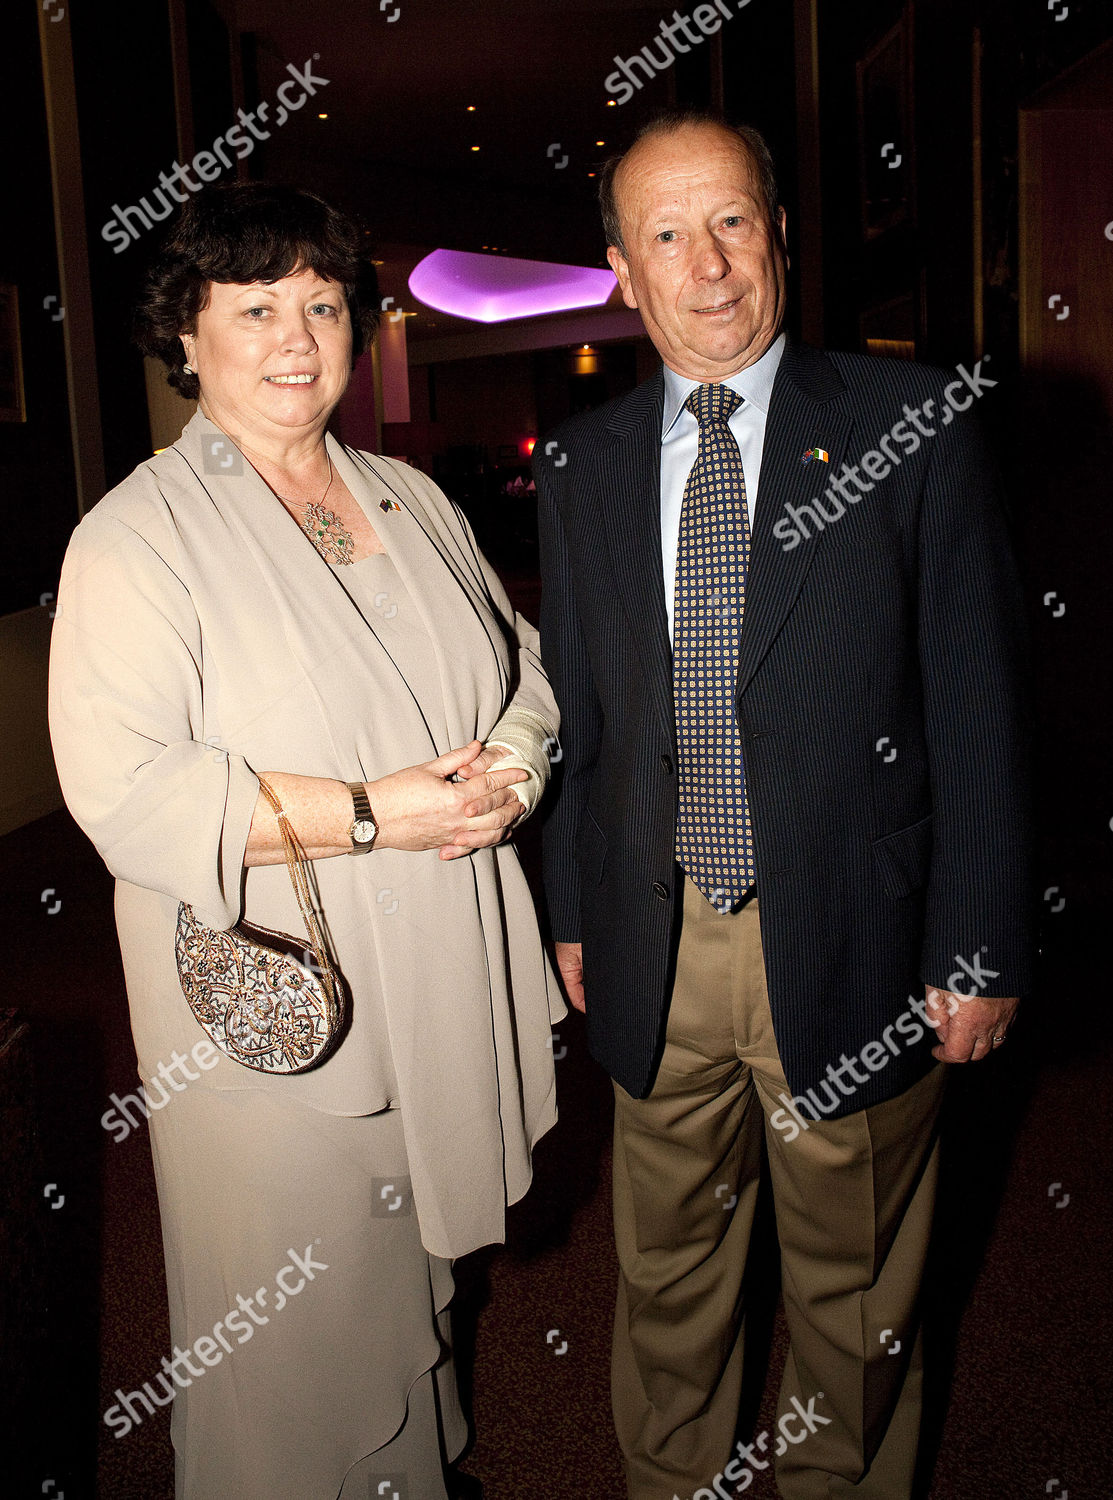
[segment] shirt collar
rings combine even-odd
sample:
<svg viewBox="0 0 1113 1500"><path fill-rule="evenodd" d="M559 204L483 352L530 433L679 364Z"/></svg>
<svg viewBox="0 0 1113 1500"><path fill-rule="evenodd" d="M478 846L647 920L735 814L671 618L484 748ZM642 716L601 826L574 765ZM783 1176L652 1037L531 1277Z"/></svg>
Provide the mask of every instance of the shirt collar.
<svg viewBox="0 0 1113 1500"><path fill-rule="evenodd" d="M782 333L755 363L722 382L757 408L763 415L767 415L776 374L786 345L786 335ZM701 383L679 375L666 365L663 370L664 378L664 405L662 431L662 439L668 434L680 414L689 395Z"/></svg>

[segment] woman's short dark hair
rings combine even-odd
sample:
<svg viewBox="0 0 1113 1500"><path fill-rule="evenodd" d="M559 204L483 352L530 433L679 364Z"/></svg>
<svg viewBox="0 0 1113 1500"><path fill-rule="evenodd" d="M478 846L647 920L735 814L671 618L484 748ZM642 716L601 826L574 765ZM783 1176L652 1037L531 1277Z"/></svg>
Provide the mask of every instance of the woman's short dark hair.
<svg viewBox="0 0 1113 1500"><path fill-rule="evenodd" d="M342 286L349 309L353 333L353 361L370 344L379 322L378 283L366 236L357 223L311 192L289 186L261 183L231 183L205 188L187 201L150 267L135 318L135 340L144 353L161 359L168 368L168 382L184 396L194 400L200 391L197 376L184 370L185 356L179 334L196 332L198 314L208 305L210 283L274 282L296 271L309 270Z"/></svg>
<svg viewBox="0 0 1113 1500"><path fill-rule="evenodd" d="M657 112L640 127L625 152L606 160L601 173L598 192L604 230L608 246L614 245L625 255L621 224L614 187L617 171L631 150L643 140L656 135L671 134L690 126L715 126L736 137L748 152L756 165L763 202L771 226L776 236L780 234L778 215L780 204L774 162L765 137L753 126L733 124L712 111L674 108Z"/></svg>

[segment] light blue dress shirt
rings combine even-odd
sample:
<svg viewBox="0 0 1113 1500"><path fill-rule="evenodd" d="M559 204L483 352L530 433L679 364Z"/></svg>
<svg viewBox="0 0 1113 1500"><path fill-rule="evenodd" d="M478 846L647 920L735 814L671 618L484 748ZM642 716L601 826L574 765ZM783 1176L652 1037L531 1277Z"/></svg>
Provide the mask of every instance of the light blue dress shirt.
<svg viewBox="0 0 1113 1500"><path fill-rule="evenodd" d="M698 422L683 404L700 382L684 378L665 365L660 481L661 495L661 530L664 591L671 640L674 627L674 597L680 521L685 485L698 453ZM729 420L730 429L737 442L742 459L752 535L768 411L774 382L787 339L782 333L759 360L722 383L745 399Z"/></svg>

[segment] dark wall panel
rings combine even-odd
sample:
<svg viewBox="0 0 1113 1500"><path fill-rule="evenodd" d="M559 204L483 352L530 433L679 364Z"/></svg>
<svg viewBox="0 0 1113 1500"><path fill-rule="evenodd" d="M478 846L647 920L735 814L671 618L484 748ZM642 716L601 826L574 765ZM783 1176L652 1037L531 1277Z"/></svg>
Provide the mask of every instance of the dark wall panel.
<svg viewBox="0 0 1113 1500"><path fill-rule="evenodd" d="M10 11L5 28L5 44L0 53L0 135L10 145L3 158L7 232L0 238L0 282L17 289L26 421L0 421L0 480L7 523L0 551L0 614L39 604L40 596L55 589L62 552L77 515L63 348L63 321L53 215L49 153L38 33L34 7L24 5Z"/></svg>

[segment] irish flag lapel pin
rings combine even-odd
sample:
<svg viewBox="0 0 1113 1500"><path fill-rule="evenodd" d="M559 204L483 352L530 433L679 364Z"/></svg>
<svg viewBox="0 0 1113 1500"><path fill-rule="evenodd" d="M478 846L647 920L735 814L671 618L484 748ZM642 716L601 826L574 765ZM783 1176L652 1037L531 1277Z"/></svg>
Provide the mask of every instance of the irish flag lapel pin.
<svg viewBox="0 0 1113 1500"><path fill-rule="evenodd" d="M817 446L806 451L801 460L805 465L813 460L817 460L826 463L830 461L828 451Z"/></svg>

